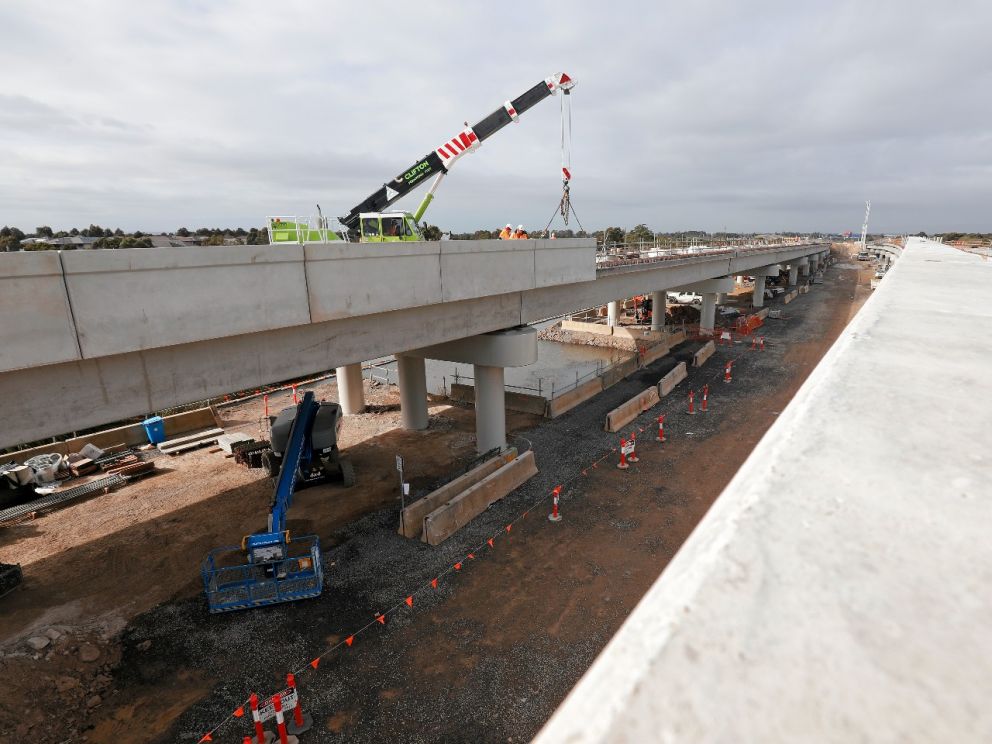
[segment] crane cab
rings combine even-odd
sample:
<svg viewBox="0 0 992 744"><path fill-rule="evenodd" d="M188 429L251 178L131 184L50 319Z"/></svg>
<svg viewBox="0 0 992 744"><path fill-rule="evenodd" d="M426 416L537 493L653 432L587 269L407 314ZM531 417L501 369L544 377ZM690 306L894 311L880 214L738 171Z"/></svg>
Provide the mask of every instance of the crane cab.
<svg viewBox="0 0 992 744"><path fill-rule="evenodd" d="M419 227L412 214L402 212L390 212L386 213L362 213L359 217L360 242L386 242L419 241L423 240Z"/></svg>

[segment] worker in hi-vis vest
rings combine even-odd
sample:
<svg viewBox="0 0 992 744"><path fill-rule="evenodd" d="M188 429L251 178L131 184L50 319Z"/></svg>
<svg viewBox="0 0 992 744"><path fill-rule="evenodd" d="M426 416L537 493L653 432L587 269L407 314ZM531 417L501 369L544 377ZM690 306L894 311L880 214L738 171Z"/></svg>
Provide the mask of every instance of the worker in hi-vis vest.
<svg viewBox="0 0 992 744"><path fill-rule="evenodd" d="M499 234L499 239L505 240L506 239L512 239L513 235L512 227L510 223L508 223Z"/></svg>
<svg viewBox="0 0 992 744"><path fill-rule="evenodd" d="M517 229L513 235L513 239L527 239L529 236L524 230L522 225L518 225Z"/></svg>

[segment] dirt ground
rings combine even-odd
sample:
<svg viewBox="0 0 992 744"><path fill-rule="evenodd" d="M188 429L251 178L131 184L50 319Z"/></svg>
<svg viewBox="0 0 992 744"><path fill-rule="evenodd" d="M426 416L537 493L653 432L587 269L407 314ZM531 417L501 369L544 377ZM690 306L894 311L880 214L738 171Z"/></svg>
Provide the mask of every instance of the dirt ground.
<svg viewBox="0 0 992 744"><path fill-rule="evenodd" d="M786 319L766 324L767 351L759 356L741 345L726 349L690 378L690 385L711 384L710 412L704 417L684 415L684 388L634 423L651 433L655 415L666 412L670 443L641 442L641 462L625 473L615 470L612 457L593 470L587 465L616 447L615 436L601 432L604 413L658 378L654 365L553 422L510 414L514 445L533 448L542 473L437 549L395 535L398 494L394 455L403 454L414 490L420 493L474 454L472 410L434 403L427 432L402 432L395 388L367 388L371 413L348 419L342 442L359 475L355 489L322 486L298 492L289 528L317 532L326 551L326 592L314 601L210 617L200 596L199 562L211 548L232 543L263 525L271 490L270 480L206 450L158 461L164 473L0 533L0 560L24 565L25 587L0 601L0 670L7 694L0 698L0 729L37 741L195 741L232 711L251 689L267 693L279 688L286 670L306 667L307 661L437 574L561 482L565 520L554 526L537 510L458 573L447 575L438 590L359 638L346 653L335 652L300 680L304 702L318 723L303 741L525 741L533 736L644 594L777 415L869 294L870 268L843 258L810 293L783 308ZM225 423L255 435L261 422L260 398L225 408ZM214 741L240 741L248 725L234 720L214 734ZM27 647L24 639L49 631L60 636L38 653ZM731 386L718 383L723 358L738 357ZM318 396L335 399L334 384L317 386Z"/></svg>

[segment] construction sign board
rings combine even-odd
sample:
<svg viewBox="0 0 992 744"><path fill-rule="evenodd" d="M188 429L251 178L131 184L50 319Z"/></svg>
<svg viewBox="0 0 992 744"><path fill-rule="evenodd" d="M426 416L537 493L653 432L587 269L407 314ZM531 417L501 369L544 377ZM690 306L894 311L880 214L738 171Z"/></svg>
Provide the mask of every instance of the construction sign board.
<svg viewBox="0 0 992 744"><path fill-rule="evenodd" d="M295 689L286 689L279 693L283 712L290 711L296 707L298 698L297 693ZM275 717L275 707L273 699L269 698L264 704L260 705L258 710L261 722L266 721Z"/></svg>

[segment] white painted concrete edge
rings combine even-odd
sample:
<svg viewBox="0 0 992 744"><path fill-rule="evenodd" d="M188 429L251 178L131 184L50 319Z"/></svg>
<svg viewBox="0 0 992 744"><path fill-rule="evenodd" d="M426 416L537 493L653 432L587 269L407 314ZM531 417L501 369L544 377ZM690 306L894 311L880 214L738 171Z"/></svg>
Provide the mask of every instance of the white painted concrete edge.
<svg viewBox="0 0 992 744"><path fill-rule="evenodd" d="M933 243L914 242L818 366L663 573L536 739L539 744L566 742L992 741L992 632L992 544L987 535L992 519L992 465L984 432L992 418L992 383L986 369L992 355L991 271ZM968 387L968 408L948 406L948 385ZM956 288L967 295L951 309L939 298ZM918 345L920 339L939 338L941 349L931 355Z"/></svg>

